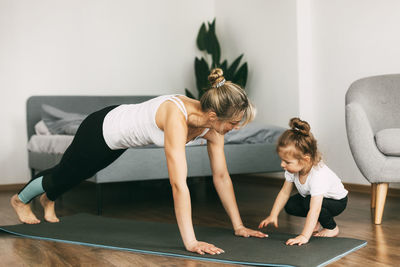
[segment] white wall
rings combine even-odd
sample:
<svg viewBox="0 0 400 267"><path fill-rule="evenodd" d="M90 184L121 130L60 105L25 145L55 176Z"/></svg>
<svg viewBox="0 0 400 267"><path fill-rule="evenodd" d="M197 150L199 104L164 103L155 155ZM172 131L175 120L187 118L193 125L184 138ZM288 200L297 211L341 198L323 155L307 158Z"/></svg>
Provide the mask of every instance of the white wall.
<svg viewBox="0 0 400 267"><path fill-rule="evenodd" d="M257 121L286 126L289 118L299 115L310 122L323 154L329 165L345 182L366 184L358 170L348 148L344 116L344 96L350 84L357 79L366 76L400 72L400 36L397 29L400 24L400 2L396 0L375 1L371 0L218 0L198 1L194 0L76 1L54 1L50 0L24 1L0 0L0 87L3 95L0 99L0 117L2 133L0 156L0 184L25 182L29 176L27 166L25 116L25 101L32 94L147 94L182 93L184 88L195 89L193 63L194 55L198 55L195 40L200 23L217 18L217 31L223 52L222 57L232 62L239 54L244 53L249 66L248 92L258 109Z"/></svg>
<svg viewBox="0 0 400 267"><path fill-rule="evenodd" d="M153 94L176 93L184 93L184 87L194 87L194 55L197 51L195 41L199 27L203 21L210 20L215 16L213 1L179 0L150 0L122 1L75 0L65 1L44 0L28 1L0 0L0 87L2 95L0 99L1 142L0 157L0 184L22 183L28 180L29 172L27 165L25 113L25 102L29 96L42 94L89 95Z"/></svg>
<svg viewBox="0 0 400 267"><path fill-rule="evenodd" d="M334 1L324 0L312 0L311 10L312 18L312 27L314 54L314 64L313 69L315 100L314 107L317 114L316 120L313 126L323 153L328 163L342 178L346 182L368 184L355 165L349 149L346 135L344 105L346 91L352 82L360 78L373 75L392 73L400 73L400 36L399 32L400 18L400 1L394 0L384 0L380 1L368 0L338 0Z"/></svg>
<svg viewBox="0 0 400 267"><path fill-rule="evenodd" d="M310 122L324 157L330 167L341 177L344 182L360 184L368 184L359 171L351 155L347 140L344 109L345 93L352 82L366 76L400 72L400 36L397 29L400 24L400 2L395 0L374 1L370 0L340 0L336 1L324 0L271 1L254 0L250 1L240 0L217 0L216 7L218 33L221 37L226 57L232 59L243 52L250 67L248 89L259 110L257 121L286 126L289 118L296 115Z"/></svg>
<svg viewBox="0 0 400 267"><path fill-rule="evenodd" d="M244 61L248 61L249 69L248 83L246 87L250 97L256 105L258 112L256 120L262 122L286 127L290 118L297 115L299 107L298 101L297 56L296 2L291 0L216 0L217 31L223 50L222 57L230 63L244 52Z"/></svg>

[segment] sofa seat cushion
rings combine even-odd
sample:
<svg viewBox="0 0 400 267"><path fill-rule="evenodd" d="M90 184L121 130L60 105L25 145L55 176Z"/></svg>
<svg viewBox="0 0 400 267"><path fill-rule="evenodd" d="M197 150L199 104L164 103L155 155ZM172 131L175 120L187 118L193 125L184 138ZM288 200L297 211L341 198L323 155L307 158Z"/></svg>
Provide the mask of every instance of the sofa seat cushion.
<svg viewBox="0 0 400 267"><path fill-rule="evenodd" d="M385 129L380 131L376 133L375 137L377 146L380 151L384 154L388 156L400 156L400 128L391 128L389 129Z"/></svg>

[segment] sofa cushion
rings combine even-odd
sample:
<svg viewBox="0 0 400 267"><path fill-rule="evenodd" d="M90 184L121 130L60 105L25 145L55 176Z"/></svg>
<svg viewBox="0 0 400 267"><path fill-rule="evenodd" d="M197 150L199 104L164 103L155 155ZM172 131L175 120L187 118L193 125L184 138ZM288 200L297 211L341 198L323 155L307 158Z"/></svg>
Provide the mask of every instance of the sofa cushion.
<svg viewBox="0 0 400 267"><path fill-rule="evenodd" d="M376 133L375 137L377 146L380 151L384 154L388 156L400 156L400 128L391 128L389 129L385 129L380 131Z"/></svg>

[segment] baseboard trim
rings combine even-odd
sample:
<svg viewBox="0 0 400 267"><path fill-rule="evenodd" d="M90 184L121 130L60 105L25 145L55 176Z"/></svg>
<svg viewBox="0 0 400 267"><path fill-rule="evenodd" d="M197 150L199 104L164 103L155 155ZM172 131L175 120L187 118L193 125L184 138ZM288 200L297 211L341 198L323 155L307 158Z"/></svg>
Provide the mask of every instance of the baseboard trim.
<svg viewBox="0 0 400 267"><path fill-rule="evenodd" d="M242 182L249 181L250 178L252 183L254 183L275 186L282 186L284 181L283 178L271 177L267 175L264 176L260 175L254 175L248 174L250 175L232 175L232 180L235 181ZM349 183L343 183L345 187L349 192L353 192L371 194L371 187L370 185L366 185ZM388 191L387 195L393 197L400 197L400 189L398 188L389 188Z"/></svg>
<svg viewBox="0 0 400 267"><path fill-rule="evenodd" d="M20 183L22 184L10 184L0 185L0 191L18 191L23 188L23 187L25 184Z"/></svg>
<svg viewBox="0 0 400 267"><path fill-rule="evenodd" d="M281 186L283 183L283 179L281 178L256 175L248 174L250 175L232 175L232 180L234 181L243 182L251 180L252 183L268 185L277 186ZM371 193L371 185L365 185L348 183L344 183L345 188L350 192L364 193L369 194ZM24 184L7 184L3 185L0 185L0 191L18 191L23 188ZM387 196L400 197L400 188L389 188Z"/></svg>

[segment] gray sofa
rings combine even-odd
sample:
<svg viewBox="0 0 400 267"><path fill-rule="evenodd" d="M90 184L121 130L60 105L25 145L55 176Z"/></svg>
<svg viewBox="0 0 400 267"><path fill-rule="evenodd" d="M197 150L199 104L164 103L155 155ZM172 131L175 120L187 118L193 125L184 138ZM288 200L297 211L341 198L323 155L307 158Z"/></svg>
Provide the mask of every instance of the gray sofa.
<svg viewBox="0 0 400 267"><path fill-rule="evenodd" d="M168 179L168 172L163 148L152 146L128 149L121 157L106 168L100 171L93 177L89 180L96 183L98 199L98 211L101 212L101 184L105 183L143 180L162 179ZM139 103L156 96L32 96L27 101L26 111L27 119L27 127L28 139L35 134L34 125L41 120L41 112L42 104L47 104L65 111L84 114L89 114L104 107L117 104L134 103ZM225 144L225 151L228 169L231 174L261 173L282 171L279 158L275 150L275 144L271 143L263 143L261 144ZM188 170L188 177L211 176L211 171L206 146L204 145L188 146L186 151ZM28 151L28 162L33 176L35 172L49 168L58 163L63 154L51 154Z"/></svg>

